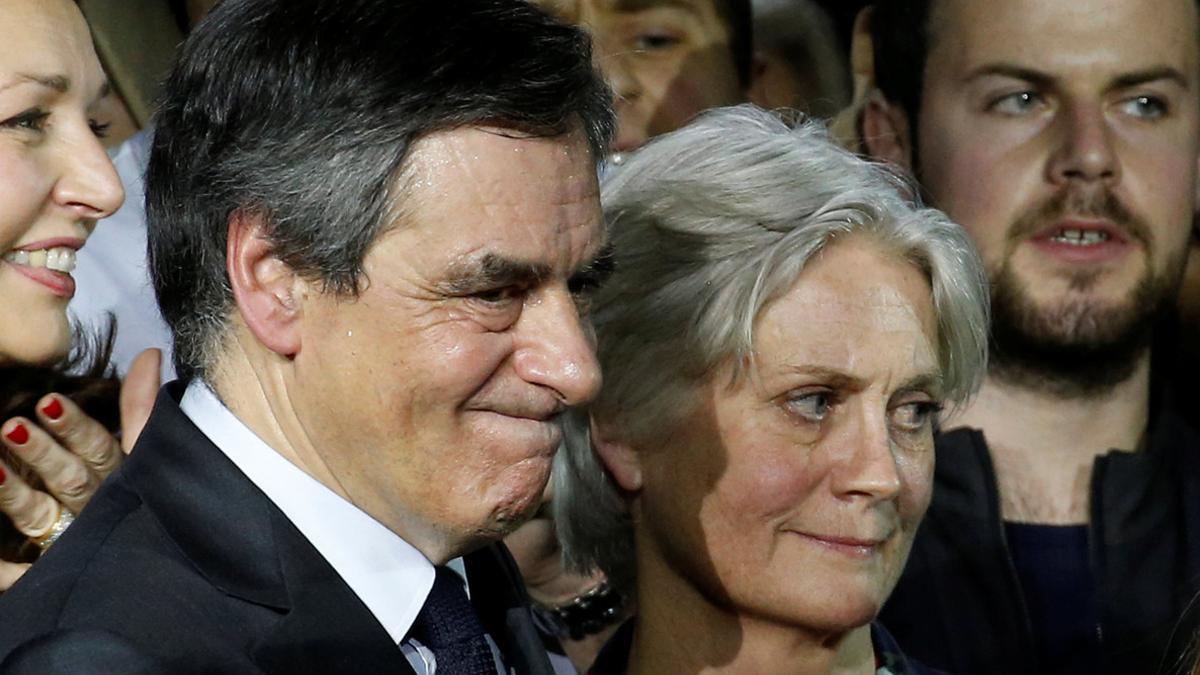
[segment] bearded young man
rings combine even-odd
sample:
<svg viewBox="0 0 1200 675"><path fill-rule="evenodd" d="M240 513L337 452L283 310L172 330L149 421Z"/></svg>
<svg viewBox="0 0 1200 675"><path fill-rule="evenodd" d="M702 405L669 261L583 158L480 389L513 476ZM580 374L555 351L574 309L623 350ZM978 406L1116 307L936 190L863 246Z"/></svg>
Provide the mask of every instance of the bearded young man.
<svg viewBox="0 0 1200 675"><path fill-rule="evenodd" d="M1152 673L1172 665L1194 629L1184 612L1200 586L1200 437L1166 397L1165 354L1151 350L1181 280L1196 201L1200 133L1198 17L1194 0L1003 0L984 4L967 0L888 0L878 3L871 21L879 91L862 115L862 139L871 154L911 168L929 199L972 233L992 277L994 329L989 377L976 402L947 420L939 441L935 496L906 573L883 616L907 651L933 666L964 673Z"/></svg>

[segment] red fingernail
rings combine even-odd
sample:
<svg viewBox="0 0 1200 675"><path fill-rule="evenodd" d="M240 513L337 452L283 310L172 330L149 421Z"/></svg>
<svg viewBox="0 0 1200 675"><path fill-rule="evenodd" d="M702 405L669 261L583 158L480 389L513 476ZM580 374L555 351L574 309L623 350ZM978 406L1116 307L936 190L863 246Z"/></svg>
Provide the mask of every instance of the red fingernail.
<svg viewBox="0 0 1200 675"><path fill-rule="evenodd" d="M42 408L42 412L51 420L56 420L60 418L64 411L62 404L56 397Z"/></svg>
<svg viewBox="0 0 1200 675"><path fill-rule="evenodd" d="M0 486L2 486L5 482L7 477L3 467L0 467Z"/></svg>
<svg viewBox="0 0 1200 675"><path fill-rule="evenodd" d="M26 443L29 438L29 433L26 427L22 424L17 423L6 435L9 440L15 444L20 445Z"/></svg>

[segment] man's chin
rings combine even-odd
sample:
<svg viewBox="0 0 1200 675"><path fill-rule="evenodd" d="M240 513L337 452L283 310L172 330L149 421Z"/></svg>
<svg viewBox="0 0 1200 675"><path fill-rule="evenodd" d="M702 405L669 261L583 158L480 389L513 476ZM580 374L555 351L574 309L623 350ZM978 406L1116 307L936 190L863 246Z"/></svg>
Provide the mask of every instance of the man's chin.
<svg viewBox="0 0 1200 675"><path fill-rule="evenodd" d="M541 506L541 496L547 480L538 481L536 489L521 490L518 495L510 495L494 508L488 518L475 532L476 538L495 540L503 539L533 518Z"/></svg>
<svg viewBox="0 0 1200 675"><path fill-rule="evenodd" d="M1012 285L1001 280L994 283L992 303L993 319L990 372L1000 380L1014 385L1036 389L1065 398L1086 398L1101 395L1131 376L1149 349L1155 325L1168 309L1163 294L1151 284L1144 283L1120 302L1075 298L1052 305L1037 305Z"/></svg>

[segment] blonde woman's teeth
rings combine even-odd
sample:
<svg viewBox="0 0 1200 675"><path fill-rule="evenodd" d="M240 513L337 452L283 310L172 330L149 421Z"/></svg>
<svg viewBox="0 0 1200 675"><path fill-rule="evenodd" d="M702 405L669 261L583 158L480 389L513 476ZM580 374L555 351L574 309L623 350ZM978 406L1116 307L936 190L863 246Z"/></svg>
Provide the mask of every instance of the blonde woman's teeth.
<svg viewBox="0 0 1200 675"><path fill-rule="evenodd" d="M66 247L53 247L55 248L27 251L23 250L11 251L4 255L4 260L19 265L44 268L63 273L70 273L76 266L76 250Z"/></svg>

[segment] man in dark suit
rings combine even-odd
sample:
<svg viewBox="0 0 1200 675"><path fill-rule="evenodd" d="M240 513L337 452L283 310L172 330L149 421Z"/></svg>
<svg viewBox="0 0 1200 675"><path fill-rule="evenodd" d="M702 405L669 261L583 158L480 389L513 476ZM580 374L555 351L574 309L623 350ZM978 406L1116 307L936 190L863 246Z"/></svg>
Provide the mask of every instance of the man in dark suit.
<svg viewBox="0 0 1200 675"><path fill-rule="evenodd" d="M184 379L165 388L131 458L30 574L0 600L0 660L14 672L406 672L446 674L549 671L510 560L496 542L537 506L559 438L558 415L593 396L600 383L584 315L588 293L604 273L604 240L594 166L612 136L609 93L592 68L587 38L520 0L408 2L385 0L226 0L191 35L165 88L147 178L150 259L156 292L176 342L176 368Z"/></svg>

